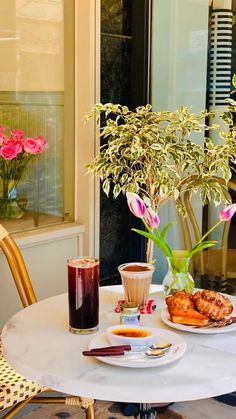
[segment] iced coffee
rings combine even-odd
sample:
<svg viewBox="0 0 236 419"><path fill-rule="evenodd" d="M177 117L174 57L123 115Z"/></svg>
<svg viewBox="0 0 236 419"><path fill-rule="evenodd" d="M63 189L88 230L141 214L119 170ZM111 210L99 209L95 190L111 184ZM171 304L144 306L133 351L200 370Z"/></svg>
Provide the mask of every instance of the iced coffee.
<svg viewBox="0 0 236 419"><path fill-rule="evenodd" d="M135 262L123 264L118 267L124 289L125 295L125 300L128 302L134 302L140 306L144 306L146 304L149 293L152 280L152 276L154 271L154 266L147 263Z"/></svg>

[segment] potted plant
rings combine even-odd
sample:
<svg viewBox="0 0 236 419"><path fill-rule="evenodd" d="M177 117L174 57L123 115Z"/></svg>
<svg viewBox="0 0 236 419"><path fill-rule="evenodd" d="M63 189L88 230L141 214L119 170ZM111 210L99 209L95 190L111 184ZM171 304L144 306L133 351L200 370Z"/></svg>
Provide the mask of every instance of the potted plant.
<svg viewBox="0 0 236 419"><path fill-rule="evenodd" d="M180 196L188 190L192 195L200 190L200 198L203 205L212 200L216 206L226 200L221 185L216 179L220 176L226 183L232 177L231 164L236 163L236 149L235 130L230 130L228 125L232 123L232 113L236 105L230 100L229 110L222 115L222 119L226 122L226 130L221 130L215 125L208 126L205 121L212 113L204 111L194 115L188 107L182 107L175 111L153 111L151 105L141 106L132 111L128 107L117 104L96 104L90 113L86 114L86 120L95 117L98 124L103 120L99 135L101 142L99 153L88 166L88 170L95 175L99 173L104 191L107 195L112 192L114 199L121 193L134 192L143 198L145 203L157 212L161 206L170 200L174 200L177 210L184 215L185 209ZM214 144L210 138L209 131L217 131L221 140L221 144ZM149 238L147 260L152 260L152 244ZM197 140L201 139L202 146Z"/></svg>

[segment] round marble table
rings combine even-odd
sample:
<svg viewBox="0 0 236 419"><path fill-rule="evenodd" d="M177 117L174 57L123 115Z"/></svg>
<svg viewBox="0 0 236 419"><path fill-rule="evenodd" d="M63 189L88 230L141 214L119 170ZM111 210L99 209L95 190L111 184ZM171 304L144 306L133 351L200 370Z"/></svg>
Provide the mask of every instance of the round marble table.
<svg viewBox="0 0 236 419"><path fill-rule="evenodd" d="M85 357L81 355L83 349L87 348L90 341L96 334L79 336L68 332L68 315L67 294L62 294L39 302L22 310L11 318L6 324L2 333L3 346L6 359L17 371L28 378L53 389L70 394L103 400L144 403L183 401L206 398L234 391L236 390L236 368L235 355L218 351L201 345L210 336L172 330L181 334L187 345L187 350L181 359L174 363L161 367L142 369L119 367L109 365L90 357ZM110 325L119 323L119 315L113 311L118 299L123 297L118 286L100 288L100 324L99 333ZM161 291L152 294L157 304L157 310L151 315L142 315L142 323L171 330L161 321L160 310L164 303ZM232 298L236 307L236 297Z"/></svg>

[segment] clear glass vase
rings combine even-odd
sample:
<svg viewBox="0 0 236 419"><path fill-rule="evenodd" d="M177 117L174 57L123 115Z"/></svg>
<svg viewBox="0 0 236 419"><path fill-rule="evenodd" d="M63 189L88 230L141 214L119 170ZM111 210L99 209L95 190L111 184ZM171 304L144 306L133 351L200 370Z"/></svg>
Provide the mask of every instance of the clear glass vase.
<svg viewBox="0 0 236 419"><path fill-rule="evenodd" d="M19 219L23 216L26 206L25 199L19 198L17 195L17 185L20 180L6 179L2 179L2 193L0 199L0 218L5 220L10 219Z"/></svg>
<svg viewBox="0 0 236 419"><path fill-rule="evenodd" d="M169 295L174 293L174 292L183 290L187 292L187 293L191 293L195 285L194 281L189 271L189 266L190 258L186 256L187 251L173 251L173 257L167 257L168 267L168 271L165 276L163 280L163 288L165 295Z"/></svg>

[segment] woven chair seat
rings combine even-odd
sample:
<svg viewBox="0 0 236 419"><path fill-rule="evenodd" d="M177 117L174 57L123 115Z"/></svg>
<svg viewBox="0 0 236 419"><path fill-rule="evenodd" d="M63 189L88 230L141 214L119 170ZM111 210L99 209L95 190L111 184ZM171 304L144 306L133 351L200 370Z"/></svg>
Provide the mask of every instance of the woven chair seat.
<svg viewBox="0 0 236 419"><path fill-rule="evenodd" d="M37 397L38 394L49 389L41 386L31 381L16 373L9 365L3 357L2 351L1 334L0 337L0 412L7 408L11 408L3 418L10 419L25 406L28 402L33 403L41 403L66 404L79 406L85 409L86 419L94 419L94 400L89 398L69 396L64 397L53 397L43 396ZM7 259L9 267L15 282L16 287L24 307L27 307L37 301L24 260L20 251L14 240L0 223L0 247Z"/></svg>
<svg viewBox="0 0 236 419"><path fill-rule="evenodd" d="M16 373L9 365L5 360L2 353L2 349L1 336L0 339L0 412L5 409L11 407L16 404L27 399L29 399L40 393L46 389Z"/></svg>

